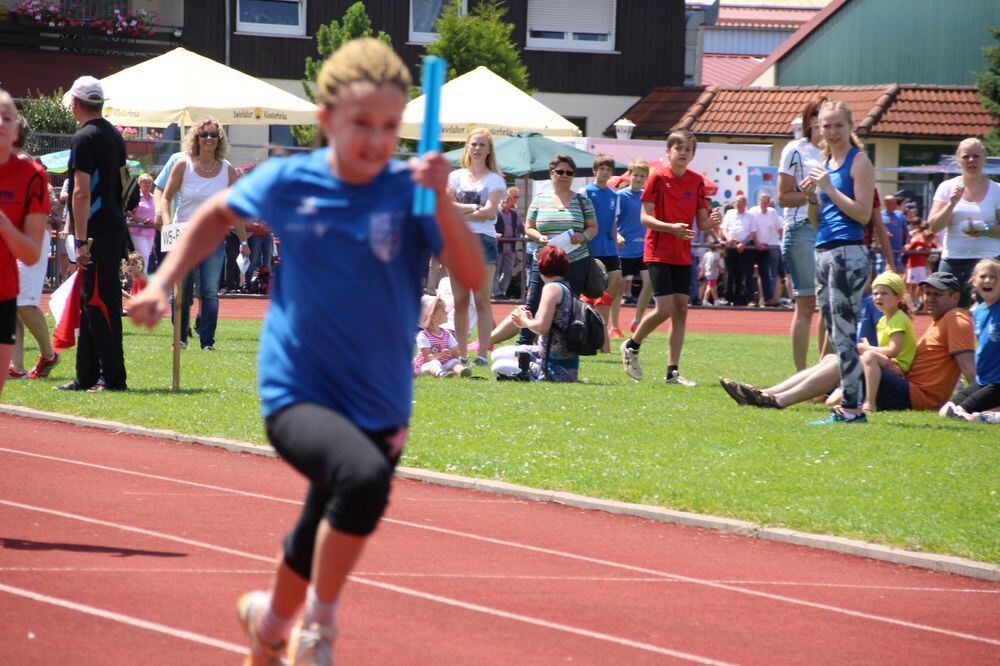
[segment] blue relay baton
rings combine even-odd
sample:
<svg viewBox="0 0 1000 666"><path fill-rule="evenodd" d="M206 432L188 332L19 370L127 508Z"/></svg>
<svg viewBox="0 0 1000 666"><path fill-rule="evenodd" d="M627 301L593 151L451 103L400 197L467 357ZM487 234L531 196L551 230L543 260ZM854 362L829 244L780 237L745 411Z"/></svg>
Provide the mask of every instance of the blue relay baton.
<svg viewBox="0 0 1000 666"><path fill-rule="evenodd" d="M440 150L440 100L445 68L445 60L436 56L427 56L424 60L422 78L423 91L425 98L424 116L418 146L418 154L422 156L431 151ZM436 207L436 196L434 190L418 186L415 193L412 211L414 215L425 216L433 215Z"/></svg>

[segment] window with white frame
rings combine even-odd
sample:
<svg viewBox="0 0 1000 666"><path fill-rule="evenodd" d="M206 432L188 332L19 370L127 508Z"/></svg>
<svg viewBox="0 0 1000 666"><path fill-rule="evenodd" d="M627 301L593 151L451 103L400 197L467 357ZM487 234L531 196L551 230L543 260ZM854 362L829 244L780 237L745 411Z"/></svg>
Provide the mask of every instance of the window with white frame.
<svg viewBox="0 0 1000 666"><path fill-rule="evenodd" d="M409 43L432 43L438 36L434 29L434 24L443 14L446 8L451 4L452 0L409 0ZM464 15L467 10L468 0L461 0L461 11Z"/></svg>
<svg viewBox="0 0 1000 666"><path fill-rule="evenodd" d="M238 32L285 36L306 36L306 4L305 0L237 0L237 23L236 27Z"/></svg>
<svg viewBox="0 0 1000 666"><path fill-rule="evenodd" d="M528 0L526 47L539 49L611 52L615 47L615 30L616 0Z"/></svg>

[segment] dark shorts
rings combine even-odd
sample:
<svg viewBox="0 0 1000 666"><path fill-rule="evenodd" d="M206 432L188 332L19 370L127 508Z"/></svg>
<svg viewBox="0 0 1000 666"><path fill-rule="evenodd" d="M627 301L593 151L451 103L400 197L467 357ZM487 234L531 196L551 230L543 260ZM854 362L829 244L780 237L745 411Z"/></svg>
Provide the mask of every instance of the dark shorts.
<svg viewBox="0 0 1000 666"><path fill-rule="evenodd" d="M0 344L14 345L17 316L17 299L13 298L5 301L0 301Z"/></svg>
<svg viewBox="0 0 1000 666"><path fill-rule="evenodd" d="M647 270L647 266L640 256L635 258L621 258L621 268L623 276L633 276L638 277L641 271Z"/></svg>
<svg viewBox="0 0 1000 666"><path fill-rule="evenodd" d="M876 398L876 408L880 411L902 411L912 409L908 380L903 376L882 369L882 373Z"/></svg>
<svg viewBox="0 0 1000 666"><path fill-rule="evenodd" d="M601 261L605 268L606 272L619 271L622 269L621 259L617 255L605 256L595 256L595 258Z"/></svg>
<svg viewBox="0 0 1000 666"><path fill-rule="evenodd" d="M495 265L498 263L499 251L499 245L495 235L477 234L481 242L484 254L484 262L488 265Z"/></svg>
<svg viewBox="0 0 1000 666"><path fill-rule="evenodd" d="M676 294L689 295L691 287L692 265L676 265L657 262L649 262L647 266L650 275L654 297L665 296Z"/></svg>

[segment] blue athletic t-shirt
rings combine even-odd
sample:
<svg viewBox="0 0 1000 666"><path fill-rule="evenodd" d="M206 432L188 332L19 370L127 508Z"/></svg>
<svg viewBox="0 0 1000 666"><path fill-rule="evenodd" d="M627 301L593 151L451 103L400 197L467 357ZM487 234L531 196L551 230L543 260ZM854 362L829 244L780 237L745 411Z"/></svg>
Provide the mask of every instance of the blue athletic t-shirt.
<svg viewBox="0 0 1000 666"><path fill-rule="evenodd" d="M435 219L410 214L415 188L405 163L394 160L368 185L350 185L331 175L325 148L304 155L270 159L232 187L226 202L239 216L260 218L281 237L282 262L275 279L261 337L259 357L259 384L264 417L292 404L310 402L329 407L365 430L379 430L405 425L410 419L412 396L411 350L419 315L421 283L429 252L438 253L442 243Z"/></svg>
<svg viewBox="0 0 1000 666"><path fill-rule="evenodd" d="M641 199L642 191L635 191L630 188L617 191L618 203L618 216L617 221L618 231L625 240L625 245L618 249L620 257L630 259L643 257L646 229L641 222L641 214L643 203Z"/></svg>
<svg viewBox="0 0 1000 666"><path fill-rule="evenodd" d="M590 198L596 213L598 225L597 235L589 243L591 256L618 256L618 251L616 239L614 232L614 223L617 212L618 197L616 191L609 187L600 188L593 182L584 188L581 193Z"/></svg>
<svg viewBox="0 0 1000 666"><path fill-rule="evenodd" d="M853 242L862 243L864 239L864 225L858 223L851 218L838 208L822 189L819 194L819 201L820 205L818 230L815 245L818 248L833 242ZM857 147L852 147L845 157L843 163L837 170L829 170L829 159L823 164L828 170L831 185L849 198L856 199L854 191L854 182L850 172L854 161L859 151Z"/></svg>
<svg viewBox="0 0 1000 666"><path fill-rule="evenodd" d="M984 304L980 304L973 313L974 329L977 341L977 347L975 355L976 381L979 385L1000 384L1000 300L988 308Z"/></svg>

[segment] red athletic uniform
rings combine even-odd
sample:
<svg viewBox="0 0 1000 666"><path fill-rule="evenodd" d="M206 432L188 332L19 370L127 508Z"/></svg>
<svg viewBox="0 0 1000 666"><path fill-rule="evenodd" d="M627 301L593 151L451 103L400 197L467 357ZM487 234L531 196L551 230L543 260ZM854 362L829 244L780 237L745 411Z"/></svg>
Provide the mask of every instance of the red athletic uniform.
<svg viewBox="0 0 1000 666"><path fill-rule="evenodd" d="M705 193L705 183L701 175L689 169L680 177L676 176L669 166L650 176L641 197L641 201L655 203L654 217L662 222L671 223L682 223L693 229L697 209L708 209L710 205ZM647 229L645 238L644 255L644 262L657 262L678 265L692 265L691 241L681 239L671 234Z"/></svg>
<svg viewBox="0 0 1000 666"><path fill-rule="evenodd" d="M11 221L16 228L23 231L24 219L28 214L49 214L51 206L47 185L47 175L43 167L28 160L12 155L5 164L0 165L0 209ZM6 244L0 239L0 301L16 298L19 291L19 282L16 261Z"/></svg>

